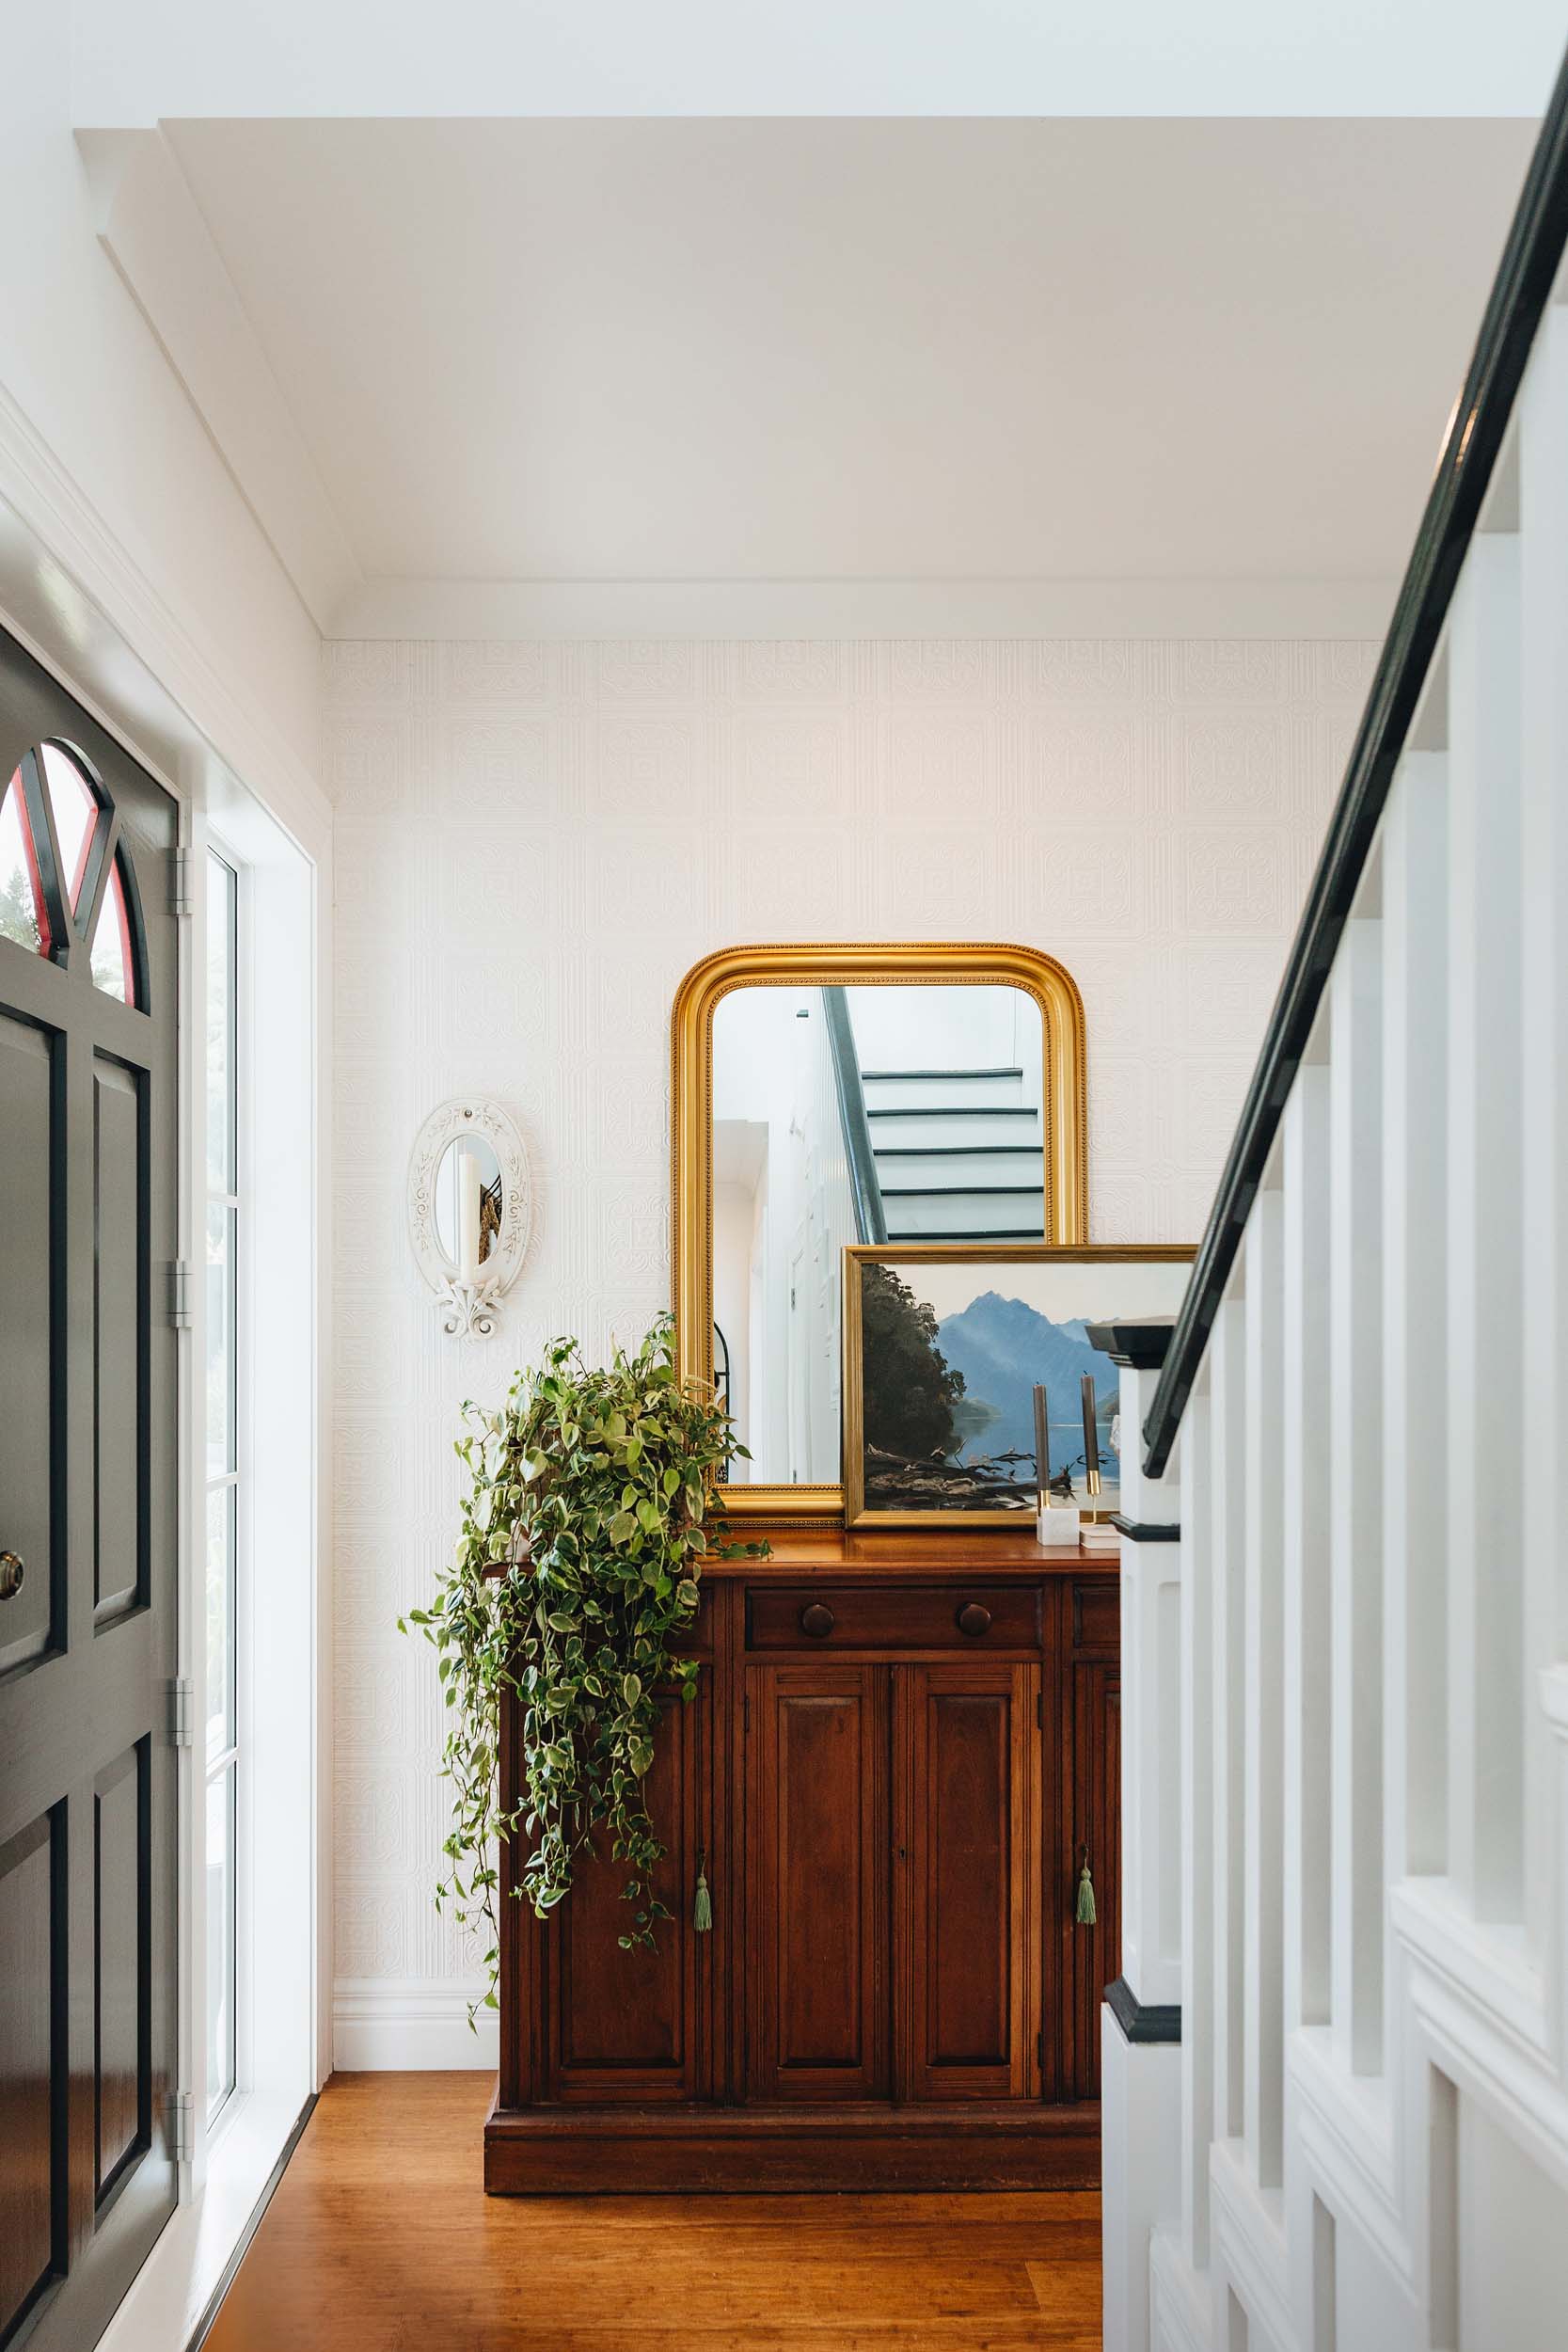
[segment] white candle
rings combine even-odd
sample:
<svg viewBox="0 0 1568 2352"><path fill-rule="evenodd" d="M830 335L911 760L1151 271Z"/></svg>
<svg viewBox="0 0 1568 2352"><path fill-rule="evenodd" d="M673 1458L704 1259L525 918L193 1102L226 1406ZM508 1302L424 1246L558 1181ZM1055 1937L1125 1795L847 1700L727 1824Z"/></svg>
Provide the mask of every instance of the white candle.
<svg viewBox="0 0 1568 2352"><path fill-rule="evenodd" d="M470 1286L478 1285L481 1258L480 1211L481 1207L481 1177L478 1156L469 1149L460 1149L457 1161L458 1268L461 1280Z"/></svg>

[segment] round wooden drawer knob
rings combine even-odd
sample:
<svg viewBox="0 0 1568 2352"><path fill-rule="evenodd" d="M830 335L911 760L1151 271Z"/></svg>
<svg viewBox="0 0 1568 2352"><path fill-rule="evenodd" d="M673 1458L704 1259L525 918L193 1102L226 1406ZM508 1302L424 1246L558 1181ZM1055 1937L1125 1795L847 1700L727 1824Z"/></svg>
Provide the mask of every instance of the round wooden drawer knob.
<svg viewBox="0 0 1568 2352"><path fill-rule="evenodd" d="M800 1622L802 1629L808 1636L818 1639L827 1637L833 1629L835 1619L833 1611L822 1603L813 1603L802 1610Z"/></svg>
<svg viewBox="0 0 1568 2352"><path fill-rule="evenodd" d="M977 1602L969 1602L957 1613L957 1623L961 1632L968 1638L978 1638L988 1631L992 1622L991 1612Z"/></svg>

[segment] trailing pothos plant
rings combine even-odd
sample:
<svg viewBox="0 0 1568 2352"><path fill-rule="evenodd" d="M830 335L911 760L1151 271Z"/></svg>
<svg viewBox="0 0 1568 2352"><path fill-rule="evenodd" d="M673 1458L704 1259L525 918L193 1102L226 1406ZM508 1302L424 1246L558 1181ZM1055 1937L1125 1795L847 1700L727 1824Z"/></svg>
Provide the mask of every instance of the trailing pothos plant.
<svg viewBox="0 0 1568 2352"><path fill-rule="evenodd" d="M601 1829L628 1873L623 1892L632 1910L621 1946L652 1945L657 1922L672 1915L654 1887L654 1868L665 1850L654 1831L644 1794L661 1714L672 1692L690 1703L700 1669L680 1648L696 1617L704 1555L757 1553L766 1547L732 1545L714 1507L725 1464L744 1452L712 1391L682 1383L674 1368L673 1319L663 1316L632 1355L617 1347L608 1368L586 1367L574 1340L552 1341L538 1367L517 1374L500 1411L467 1405L456 1452L470 1475L456 1549L431 1605L399 1620L434 1643L449 1721L442 1769L453 1784L453 1820L436 1900L466 1929L483 1934L488 1989L480 2006L495 2006L499 1964L498 1849L523 1856L519 1882L506 1890L545 1917L568 1892L578 1858ZM498 1775L500 1709L507 1691L517 1693L521 1771L516 1805L503 1804Z"/></svg>

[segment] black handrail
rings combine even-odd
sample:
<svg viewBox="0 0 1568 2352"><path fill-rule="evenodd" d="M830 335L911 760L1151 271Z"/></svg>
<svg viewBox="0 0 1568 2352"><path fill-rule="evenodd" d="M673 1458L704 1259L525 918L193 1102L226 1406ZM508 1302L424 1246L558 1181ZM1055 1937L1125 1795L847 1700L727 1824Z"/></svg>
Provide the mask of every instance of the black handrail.
<svg viewBox="0 0 1568 2352"><path fill-rule="evenodd" d="M859 1239L863 1243L885 1244L888 1236L879 1182L872 1148L862 1077L845 989L841 986L823 986L821 993Z"/></svg>
<svg viewBox="0 0 1568 2352"><path fill-rule="evenodd" d="M1187 1402L1375 834L1509 425L1532 344L1568 243L1568 65L1558 77L1514 215L1318 865L1144 1432L1147 1475L1164 1471Z"/></svg>

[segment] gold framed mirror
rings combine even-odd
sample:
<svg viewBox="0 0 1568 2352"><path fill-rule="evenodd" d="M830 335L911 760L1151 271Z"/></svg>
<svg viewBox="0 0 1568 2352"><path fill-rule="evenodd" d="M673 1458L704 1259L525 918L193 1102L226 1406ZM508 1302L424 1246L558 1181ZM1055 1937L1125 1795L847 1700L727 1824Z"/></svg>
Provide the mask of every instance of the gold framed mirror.
<svg viewBox="0 0 1568 2352"><path fill-rule="evenodd" d="M672 1027L673 1282L680 1374L721 1386L752 1457L723 1490L731 1518L841 1521L845 1506L840 1451L842 1246L847 1242L1087 1241L1085 1044L1082 999L1068 971L1041 951L994 943L737 946L706 958L687 975L675 996Z"/></svg>

